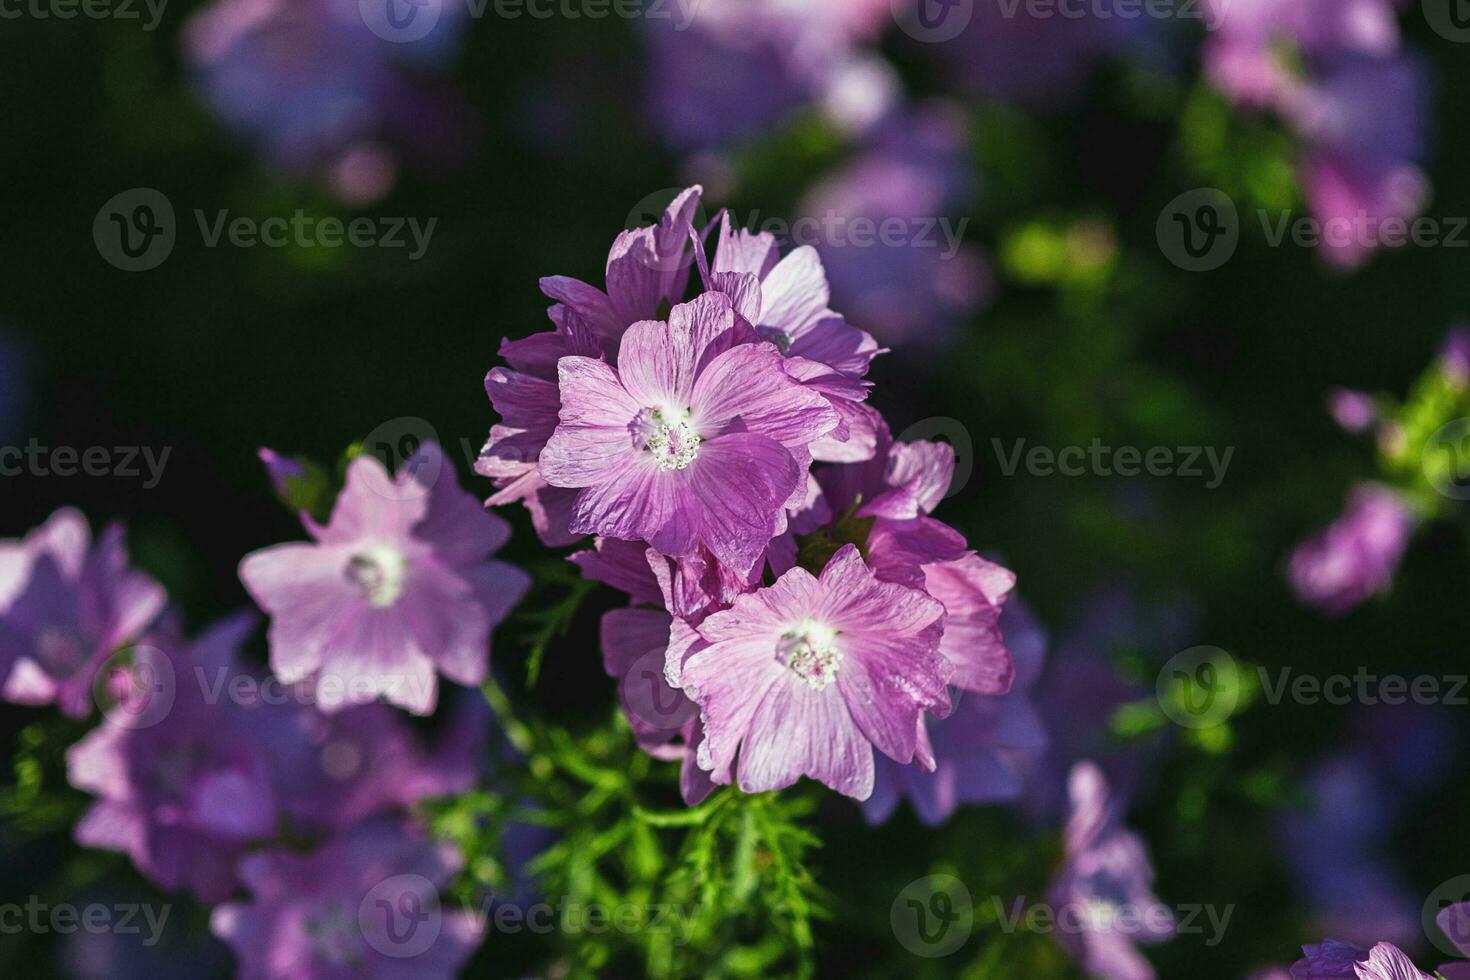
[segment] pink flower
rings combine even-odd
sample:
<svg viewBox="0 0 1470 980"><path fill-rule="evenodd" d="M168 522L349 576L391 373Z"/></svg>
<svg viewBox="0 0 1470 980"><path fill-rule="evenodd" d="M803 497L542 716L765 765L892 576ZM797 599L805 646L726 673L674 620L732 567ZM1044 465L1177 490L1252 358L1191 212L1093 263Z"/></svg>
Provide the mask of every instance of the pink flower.
<svg viewBox="0 0 1470 980"><path fill-rule="evenodd" d="M674 307L667 323L648 319L632 325L623 336L616 367L586 356L566 356L558 362L561 401L560 422L540 457L541 476L551 485L578 489L570 530L646 542L661 553L677 557L694 556L702 546L739 573L754 567L771 538L785 529L785 507L802 486L810 444L836 427L839 419L824 398L787 377L775 345L745 342L750 329L721 294L706 294L693 302Z"/></svg>
<svg viewBox="0 0 1470 980"><path fill-rule="evenodd" d="M1333 616L1343 613L1374 595L1386 592L1418 521L1405 500L1397 492L1376 484L1366 483L1353 488L1345 512L1323 532L1299 545L1291 557L1288 572L1299 599Z"/></svg>
<svg viewBox="0 0 1470 980"><path fill-rule="evenodd" d="M1060 922L1076 922L1081 929L1063 928L1058 935L1061 943L1090 976L1113 980L1154 980L1156 973L1135 946L1166 941L1174 935L1176 923L1172 911L1152 894L1153 870L1142 840L1120 826L1122 813L1099 766L1083 761L1074 767L1067 782L1072 809L1065 831L1067 862L1052 889L1050 900Z"/></svg>
<svg viewBox="0 0 1470 980"><path fill-rule="evenodd" d="M448 911L439 891L461 866L461 857L451 844L431 841L409 825L375 818L308 854L276 849L251 854L240 862L240 876L254 900L221 905L212 912L210 929L236 952L241 980L334 980L349 976L366 980L395 980L406 977L434 980L454 978L483 938L483 927L466 911Z"/></svg>
<svg viewBox="0 0 1470 980"><path fill-rule="evenodd" d="M149 576L129 568L122 526L111 525L94 545L85 518L75 511L63 508L21 541L0 542L0 674L4 700L31 705L55 704L69 717L83 717L91 711L93 681L107 658L139 636L157 617L166 602L165 590Z"/></svg>
<svg viewBox="0 0 1470 980"><path fill-rule="evenodd" d="M698 762L716 784L730 784L738 764L738 784L745 793L785 788L804 774L856 799L868 798L874 783L873 746L903 764L915 759L919 721L924 710L948 713L947 683L954 669L938 650L944 607L917 590L879 581L852 544L837 552L818 579L799 567L786 572L774 585L737 598L729 609L712 613L697 626L687 647L671 644L667 666L668 679L699 705L706 738L698 749Z"/></svg>
<svg viewBox="0 0 1470 980"><path fill-rule="evenodd" d="M563 355L604 356L614 363L624 330L634 322L660 317L685 294L692 255L693 220L702 190L696 185L685 190L668 206L657 225L620 232L607 258L607 292L571 277L555 276L541 280L542 291L557 302L547 311L556 328L515 341L503 340L499 353L510 367L492 369L486 377L486 391L501 421L494 426L475 466L476 472L495 480L498 492L487 501L492 507L522 501L530 512L539 538L551 548L571 544L581 536L568 531L575 491L547 485L536 464L540 453L557 425L560 400L557 384L557 363Z"/></svg>
<svg viewBox="0 0 1470 980"><path fill-rule="evenodd" d="M527 574L505 563L485 559L508 540L509 527L459 488L453 472L437 446L425 443L393 479L372 456L359 456L349 467L346 484L325 527L305 521L314 542L280 545L249 554L240 565L240 578L257 603L271 615L271 669L286 684L314 678L318 705L326 712L381 696L420 715L432 712L437 696L437 670L455 682L472 685L484 680L488 667L490 632L529 587Z"/></svg>

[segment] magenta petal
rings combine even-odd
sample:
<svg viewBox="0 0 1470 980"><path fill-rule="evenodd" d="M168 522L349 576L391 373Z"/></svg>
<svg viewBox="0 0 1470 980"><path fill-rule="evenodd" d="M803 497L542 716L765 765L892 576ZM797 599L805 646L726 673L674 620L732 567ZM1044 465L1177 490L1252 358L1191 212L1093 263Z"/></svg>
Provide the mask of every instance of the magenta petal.
<svg viewBox="0 0 1470 980"><path fill-rule="evenodd" d="M787 787L806 774L835 790L858 800L866 799L873 790L874 768L872 749L849 714L848 704L831 690L813 690L793 674L772 684L751 720L751 732L742 747L739 768L739 787L746 792L759 792Z"/></svg>
<svg viewBox="0 0 1470 980"><path fill-rule="evenodd" d="M702 513L698 532L701 539L718 560L740 573L748 572L760 558L771 538L779 533L784 504L802 483L796 462L781 445L763 436L747 433L733 433L703 443L697 462L688 469L690 493L697 499ZM661 533L647 536L651 545L665 554L679 555L688 551L672 551L660 544L665 535Z"/></svg>

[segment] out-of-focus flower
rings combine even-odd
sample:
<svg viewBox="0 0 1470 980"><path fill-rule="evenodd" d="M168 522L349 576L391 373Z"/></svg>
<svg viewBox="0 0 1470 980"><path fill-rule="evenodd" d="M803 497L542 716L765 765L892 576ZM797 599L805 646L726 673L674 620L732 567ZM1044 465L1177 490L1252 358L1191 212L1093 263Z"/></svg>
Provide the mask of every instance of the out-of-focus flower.
<svg viewBox="0 0 1470 980"><path fill-rule="evenodd" d="M180 917L164 915L167 905L156 908L144 903L137 928L127 928L118 923L112 928L97 930L81 928L67 935L61 957L65 975L75 980L185 980L228 975L232 959L226 947L209 934L189 929ZM90 894L87 901L76 903L82 908L92 907L94 903L118 907L123 895L108 892Z"/></svg>
<svg viewBox="0 0 1470 980"><path fill-rule="evenodd" d="M1121 827L1122 808L1111 792L1101 769L1086 761L1073 768L1067 784L1072 809L1065 831L1067 862L1050 892L1050 902L1060 922L1076 922L1078 929L1063 928L1058 932L1059 941L1089 975L1107 980L1151 980L1157 975L1136 946L1164 942L1173 937L1176 925L1172 911L1152 893L1153 870L1142 839Z"/></svg>
<svg viewBox="0 0 1470 980"><path fill-rule="evenodd" d="M1403 944L1413 943L1421 930L1414 893L1393 862L1395 829L1410 801L1454 769L1452 724L1432 709L1400 706L1366 709L1356 716L1344 741L1346 747L1316 765L1305 780L1307 807L1283 815L1279 822L1280 850L1311 912L1314 930L1365 944L1380 939Z"/></svg>
<svg viewBox="0 0 1470 980"><path fill-rule="evenodd" d="M1378 418L1378 410L1374 398L1363 392L1340 387L1332 389L1328 398L1328 409L1333 418L1344 431L1355 434L1365 432L1373 426Z"/></svg>
<svg viewBox="0 0 1470 980"><path fill-rule="evenodd" d="M1353 267L1364 261L1372 247L1382 242L1385 221L1407 221L1417 215L1427 196L1427 181L1419 164L1424 153L1426 81L1423 65L1401 51L1396 15L1400 0L1207 0L1206 15L1219 27L1212 31L1204 53L1205 70L1214 86L1240 105L1276 111L1304 141L1301 177L1309 207L1324 226L1324 257L1338 266Z"/></svg>
<svg viewBox="0 0 1470 980"><path fill-rule="evenodd" d="M158 616L167 600L163 588L148 576L129 567L122 526L111 525L94 544L85 518L74 510L62 509L20 541L0 541L0 672L6 700L31 705L55 704L69 717L83 717L91 711L94 678L109 657L141 634Z"/></svg>
<svg viewBox="0 0 1470 980"><path fill-rule="evenodd" d="M1116 744L1110 725L1121 706L1148 696L1148 692L1124 675L1114 661L1120 651L1177 651L1189 641L1192 615L1181 603L1144 604L1128 587L1119 585L1097 589L1081 605L1071 626L1052 644L1043 675L1035 686L1033 697L1049 736L1045 750L1022 760L1025 783L1023 809L1032 818L1045 823L1061 819L1067 804L1067 780L1075 764L1086 758L1103 770L1113 790L1123 797L1132 797L1149 768L1146 763L1155 746L1146 742Z"/></svg>
<svg viewBox="0 0 1470 980"><path fill-rule="evenodd" d="M469 913L442 909L439 890L457 871L462 860L451 844L430 842L412 827L385 818L368 821L308 854L269 849L241 859L239 874L253 900L220 905L211 916L211 930L233 948L239 960L239 976L247 980L335 980L348 975L372 980L393 980L407 976L432 980L454 977L482 939L483 928Z"/></svg>
<svg viewBox="0 0 1470 980"><path fill-rule="evenodd" d="M1449 331L1441 348L1439 356L1440 369L1453 385L1460 389L1470 385L1470 328L1456 326Z"/></svg>
<svg viewBox="0 0 1470 980"><path fill-rule="evenodd" d="M816 245L831 281L833 297L850 320L886 343L944 343L958 322L988 300L992 284L985 260L979 253L962 245L966 222L954 216L966 208L974 192L973 170L967 158L967 134L962 115L952 107L935 105L895 113L872 129L851 162L817 182L799 208L818 228Z"/></svg>
<svg viewBox="0 0 1470 980"><path fill-rule="evenodd" d="M551 485L579 489L570 530L632 540L645 540L662 554L686 558L704 547L737 573L752 569L772 537L784 530L785 505L802 487L809 445L837 427L838 417L822 396L789 378L774 344L745 342L751 329L722 294L708 294L672 309L668 323L641 320L623 334L616 370L597 358L567 356L558 361L561 403L560 422L539 458L542 477Z"/></svg>
<svg viewBox="0 0 1470 980"><path fill-rule="evenodd" d="M257 737L267 748L281 816L297 836L321 835L344 829L371 815L407 811L423 799L469 791L480 776L489 728L488 707L477 693L454 699L445 719L431 742L418 734L401 713L385 704L360 705L325 715L306 704L257 717Z"/></svg>
<svg viewBox="0 0 1470 980"><path fill-rule="evenodd" d="M537 460L559 422L558 360L566 356L605 357L614 367L623 334L633 322L661 319L684 296L693 259L691 241L702 189L697 186L685 189L669 204L656 224L619 233L606 262L606 292L572 277L554 276L541 280L542 291L555 302L548 313L556 329L515 341L504 340L499 351L510 367L491 369L486 378L486 392L501 420L493 427L475 465L476 472L495 480L498 491L486 503L495 506L523 501L544 544L554 547L571 544L583 535L569 531L577 490L548 485L541 475Z"/></svg>
<svg viewBox="0 0 1470 980"><path fill-rule="evenodd" d="M376 458L365 455L353 460L327 526L305 519L313 543L280 545L255 552L241 561L240 578L257 603L271 615L271 668L283 683L293 684L313 677L317 703L325 712L383 697L420 715L432 712L438 693L437 671L459 684L476 685L484 679L488 666L490 632L529 588L529 577L516 567L486 558L506 542L510 527L459 487L451 465L436 445L426 442L392 478Z"/></svg>
<svg viewBox="0 0 1470 980"><path fill-rule="evenodd" d="M454 50L462 23L462 6L438 0L413 0L409 26L397 29L386 19L377 31L369 26L372 5L346 0L217 0L191 19L184 29L184 53L201 96L228 126L257 147L268 165L289 174L321 174L342 200L359 205L373 202L392 186L399 152L453 154L466 125L455 95L429 87L422 70L440 66ZM421 36L414 20L428 28Z"/></svg>
<svg viewBox="0 0 1470 980"><path fill-rule="evenodd" d="M888 0L752 0L740 3L703 3L698 0L677 0L667 18L645 18L650 51L649 104L656 125L667 142L682 150L732 143L759 134L803 106L827 106L839 120L858 124L882 111L896 92L890 67L855 43L873 35L889 14Z"/></svg>
<svg viewBox="0 0 1470 980"><path fill-rule="evenodd" d="M1043 11L995 0L977 0L970 21L959 34L941 45L941 56L946 56L963 82L982 95L1037 108L1071 101L1082 91L1089 75L1102 59L1120 52L1144 30L1151 19L1121 12L1112 0L1099 0L1067 9L1063 4Z"/></svg>
<svg viewBox="0 0 1470 980"><path fill-rule="evenodd" d="M712 614L697 627L694 642L683 651L671 645L667 666L669 679L699 705L706 732L697 759L716 784L729 784L736 775L742 791L757 792L789 786L804 774L860 801L871 795L874 778L873 747L901 763L912 762L923 747L917 735L924 710L948 714L947 683L954 668L938 651L944 608L920 591L879 581L853 545L845 545L816 577L799 567L786 572L774 585L737 598L731 608ZM919 762L932 769L932 757Z"/></svg>
<svg viewBox="0 0 1470 980"><path fill-rule="evenodd" d="M1323 532L1299 545L1289 561L1289 576L1298 598L1332 616L1343 613L1373 596L1387 591L1418 520L1402 496L1385 486L1365 482L1353 488L1344 513Z"/></svg>
<svg viewBox="0 0 1470 980"><path fill-rule="evenodd" d="M1032 756L1046 745L1047 733L1029 695L1041 672L1047 639L1031 612L1014 597L1007 602L999 618L1005 644L1015 664L1015 681L1006 695L960 694L949 718L930 722L924 735L931 742L936 769L931 773L917 766L901 766L886 758L878 756L874 792L864 804L864 814L873 824L886 820L902 798L908 798L922 823L933 826L944 822L958 806L1010 801L1020 795L1023 785L1015 760Z"/></svg>
<svg viewBox="0 0 1470 980"><path fill-rule="evenodd" d="M263 719L225 697L211 698L209 685L195 682L194 668L218 668L233 674L238 649L256 624L254 616L239 615L218 623L186 648L173 637L152 637L137 649L130 671L152 683L172 681L172 704L163 703L164 715L150 724L131 723L126 716L109 717L68 752L68 777L72 785L100 797L77 826L77 841L86 846L126 852L142 874L168 890L187 888L203 902L214 903L229 897L236 887L235 861L249 843L271 837L276 829L276 800L267 752L255 728Z"/></svg>

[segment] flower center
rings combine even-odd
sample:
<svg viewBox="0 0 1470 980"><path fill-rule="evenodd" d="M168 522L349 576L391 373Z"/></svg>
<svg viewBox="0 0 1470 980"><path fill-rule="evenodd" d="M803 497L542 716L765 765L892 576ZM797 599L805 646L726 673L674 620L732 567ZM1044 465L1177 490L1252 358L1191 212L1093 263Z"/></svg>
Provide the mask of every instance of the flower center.
<svg viewBox="0 0 1470 980"><path fill-rule="evenodd" d="M386 546L378 545L352 556L346 570L347 577L358 587L362 594L374 607L385 608L392 606L400 597L403 590L407 563L399 552Z"/></svg>
<svg viewBox="0 0 1470 980"><path fill-rule="evenodd" d="M643 409L635 420L634 427L643 444L643 449L651 453L657 466L663 471L682 470L689 466L698 456L698 447L702 440L690 423L687 411L677 414L659 409Z"/></svg>
<svg viewBox="0 0 1470 980"><path fill-rule="evenodd" d="M777 645L777 658L804 680L813 690L823 690L834 681L842 660L842 653L835 648L836 632L824 625L808 619L793 629L783 634Z"/></svg>

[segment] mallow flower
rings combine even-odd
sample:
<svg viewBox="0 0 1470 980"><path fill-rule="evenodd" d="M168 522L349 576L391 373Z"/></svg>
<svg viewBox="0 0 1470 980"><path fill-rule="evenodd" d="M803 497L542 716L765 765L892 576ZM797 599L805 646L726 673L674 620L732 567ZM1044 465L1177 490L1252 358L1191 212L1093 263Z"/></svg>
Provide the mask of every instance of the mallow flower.
<svg viewBox="0 0 1470 980"><path fill-rule="evenodd" d="M938 651L945 607L921 591L878 580L853 544L838 550L818 577L797 566L784 573L773 585L736 598L730 608L712 613L695 627L686 642L671 643L666 668L668 679L698 704L705 731L696 759L715 784L737 783L747 793L788 787L804 774L860 801L871 794L874 782L874 748L901 763L913 762L922 748L917 734L923 711L949 712L947 685L954 668ZM920 763L932 768L933 758L919 758Z"/></svg>
<svg viewBox="0 0 1470 980"><path fill-rule="evenodd" d="M1363 483L1353 488L1343 514L1322 532L1299 545L1289 560L1288 574L1298 599L1330 615L1340 615L1371 597L1387 591L1419 520L1405 499L1395 491L1379 484Z"/></svg>
<svg viewBox="0 0 1470 980"><path fill-rule="evenodd" d="M547 313L556 328L515 341L503 340L499 353L509 366L492 368L485 380L486 392L501 420L492 429L475 465L476 473L494 479L498 491L486 502L492 507L522 501L530 512L538 536L549 547L567 546L582 536L568 530L576 491L549 485L542 477L536 460L558 423L559 400L557 363L564 356L604 357L614 366L623 332L634 322L660 318L684 296L693 259L694 216L698 211L702 189L697 185L681 191L652 226L621 231L610 250L606 264L606 291L569 276L543 277L541 291L556 302Z"/></svg>
<svg viewBox="0 0 1470 980"><path fill-rule="evenodd" d="M219 905L211 914L211 931L235 951L241 980L337 980L348 976L365 980L448 980L456 975L483 938L483 923L465 911L443 909L439 891L458 870L462 860L451 843L430 841L416 827L384 817L363 822L349 832L306 854L277 848L251 854L240 861L239 874L252 900Z"/></svg>
<svg viewBox="0 0 1470 980"><path fill-rule="evenodd" d="M135 639L160 615L166 601L165 590L149 576L129 567L122 526L111 525L94 544L85 518L75 510L61 509L22 540L0 542L0 677L5 701L31 705L56 704L65 716L81 718L91 711L96 674L109 657Z"/></svg>
<svg viewBox="0 0 1470 980"><path fill-rule="evenodd" d="M676 557L694 556L702 546L737 572L748 572L762 556L770 539L785 529L785 508L803 489L811 444L837 427L838 417L825 398L786 375L778 348L768 343L751 343L750 328L722 294L707 294L671 310L668 321L647 320L631 325L622 337L616 368L588 356L567 356L559 359L560 421L540 457L540 474L550 485L578 489L570 530L645 542L661 553Z"/></svg>
<svg viewBox="0 0 1470 980"><path fill-rule="evenodd" d="M1060 923L1068 925L1058 931L1058 940L1090 976L1111 980L1152 980L1157 974L1136 946L1166 941L1175 934L1175 921L1172 911L1152 893L1153 870L1141 838L1121 826L1122 809L1099 766L1083 761L1074 767L1067 781L1071 810L1065 830L1066 864L1050 891L1050 902Z"/></svg>
<svg viewBox="0 0 1470 980"><path fill-rule="evenodd" d="M426 443L392 477L372 455L354 458L328 524L323 526L302 515L313 542L277 545L248 555L240 564L240 578L254 600L273 617L269 634L271 671L286 685L313 678L317 705L328 712L383 696L417 714L431 713L437 700L437 673L463 685L480 684L488 669L490 631L529 588L529 577L517 567L486 559L508 540L509 525L459 488L452 468L437 445Z"/></svg>
<svg viewBox="0 0 1470 980"><path fill-rule="evenodd" d="M864 404L869 388L863 380L874 356L883 352L870 334L853 326L829 307L830 289L817 249L805 244L782 257L774 234L732 229L727 212L721 218L713 264L706 265L702 251L697 253L706 289L727 295L739 316L754 326L759 337L774 344L787 359L786 372L825 396L840 418L831 434L810 446L813 459L838 462L861 461L872 457L882 419L876 411Z"/></svg>
<svg viewBox="0 0 1470 980"><path fill-rule="evenodd" d="M224 696L212 697L210 685L195 682L195 669L233 668L239 648L256 625L253 615L238 615L217 623L189 645L172 636L150 636L135 649L128 678L154 686L140 693L161 700L140 709L116 709L67 753L69 783L99 797L76 827L76 839L84 846L126 852L140 872L166 890L187 889L207 904L222 901L236 889L235 862L249 844L273 836L276 829L276 796L267 748L257 734L265 712L253 711Z"/></svg>

